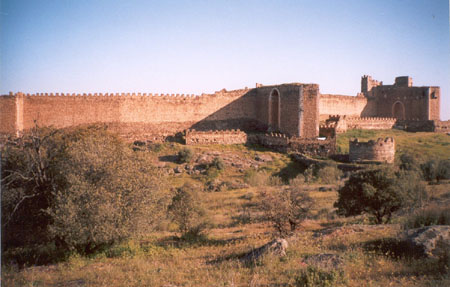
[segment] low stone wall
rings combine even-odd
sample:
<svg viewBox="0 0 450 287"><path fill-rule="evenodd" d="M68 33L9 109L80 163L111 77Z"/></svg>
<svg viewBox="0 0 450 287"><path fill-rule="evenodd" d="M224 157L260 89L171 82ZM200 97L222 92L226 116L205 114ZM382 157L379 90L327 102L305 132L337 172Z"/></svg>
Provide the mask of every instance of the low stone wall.
<svg viewBox="0 0 450 287"><path fill-rule="evenodd" d="M290 151L297 152L304 154L317 156L326 157L332 155L336 153L336 138L334 137L324 140L313 139L293 138L290 139L289 148Z"/></svg>
<svg viewBox="0 0 450 287"><path fill-rule="evenodd" d="M325 140L312 139L308 139L296 137L289 137L283 134L275 133L268 134L254 134L249 136L248 141L250 143L254 143L282 152L295 152L313 156L320 156L324 157L329 156L336 153L336 138L332 138Z"/></svg>
<svg viewBox="0 0 450 287"><path fill-rule="evenodd" d="M395 158L395 140L390 137L384 139L380 138L376 141L372 140L365 142L359 142L358 139L350 140L349 145L349 157L350 161L354 162L365 161L376 161L380 162L393 163Z"/></svg>
<svg viewBox="0 0 450 287"><path fill-rule="evenodd" d="M192 145L215 144L245 144L247 141L247 135L245 132L238 130L204 131L187 130L185 138L186 142L186 145Z"/></svg>
<svg viewBox="0 0 450 287"><path fill-rule="evenodd" d="M347 129L392 129L394 126L396 122L395 118L373 117L344 117L340 120L344 120L346 121Z"/></svg>

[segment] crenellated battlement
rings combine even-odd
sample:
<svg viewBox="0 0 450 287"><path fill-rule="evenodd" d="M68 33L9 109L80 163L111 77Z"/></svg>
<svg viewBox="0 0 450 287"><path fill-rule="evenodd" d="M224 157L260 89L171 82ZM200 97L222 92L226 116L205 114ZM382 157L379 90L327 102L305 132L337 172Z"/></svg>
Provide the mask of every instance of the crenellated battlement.
<svg viewBox="0 0 450 287"><path fill-rule="evenodd" d="M349 139L349 155L350 161L366 161L364 160L373 161L377 161L382 162L393 163L395 158L395 140L391 137L384 138L386 139L380 138L376 140L370 140L366 142L361 142L357 139Z"/></svg>

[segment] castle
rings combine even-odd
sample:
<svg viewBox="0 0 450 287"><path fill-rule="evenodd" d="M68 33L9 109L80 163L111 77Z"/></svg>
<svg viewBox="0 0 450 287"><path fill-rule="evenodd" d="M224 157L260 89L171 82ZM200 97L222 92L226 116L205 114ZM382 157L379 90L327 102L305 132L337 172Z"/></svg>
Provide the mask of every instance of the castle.
<svg viewBox="0 0 450 287"><path fill-rule="evenodd" d="M179 95L135 93L119 94L102 93L88 94L40 93L36 94L12 93L0 97L0 134L17 134L33 127L36 123L40 126L52 126L60 128L95 123L106 123L129 140L161 141L176 134L190 129L199 131L218 130L222 131L236 129L247 133L254 132L274 132L298 139L316 139L320 133L333 137L336 132L344 131L348 128L391 128L395 125L402 125L406 128L411 127L421 130L447 129L449 125L445 122L440 122L440 88L431 86L413 87L411 77L396 77L394 85L386 85L367 76L361 78L361 92L354 96L349 96L320 93L318 84L307 84L295 83L266 86L257 84L256 88L228 91L224 89L213 94L191 95Z"/></svg>

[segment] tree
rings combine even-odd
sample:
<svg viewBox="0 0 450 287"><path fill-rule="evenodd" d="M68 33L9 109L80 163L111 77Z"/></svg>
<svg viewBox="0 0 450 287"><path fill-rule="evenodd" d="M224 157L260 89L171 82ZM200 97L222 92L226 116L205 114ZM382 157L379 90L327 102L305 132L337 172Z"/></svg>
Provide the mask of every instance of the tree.
<svg viewBox="0 0 450 287"><path fill-rule="evenodd" d="M202 205L201 200L196 191L195 187L189 184L186 184L181 187L176 189L174 196L172 198L172 203L169 205L168 210L169 217L177 224L179 230L183 236L189 235L194 236L198 236L206 227L206 212Z"/></svg>
<svg viewBox="0 0 450 287"><path fill-rule="evenodd" d="M279 235L283 237L294 231L300 222L304 220L311 206L312 201L308 194L299 187L291 187L284 189L263 189L260 194L261 198L260 203L260 207L264 214L265 219L271 223Z"/></svg>
<svg viewBox="0 0 450 287"><path fill-rule="evenodd" d="M377 224L386 223L390 221L393 212L397 211L407 203L406 198L406 193L398 184L397 178L392 170L388 169L377 169L373 170L361 171L351 175L349 179L339 191L339 196L338 200L335 204L338 214L349 216L359 215L365 213L373 215Z"/></svg>
<svg viewBox="0 0 450 287"><path fill-rule="evenodd" d="M14 143L6 144L3 160L5 168L2 177L2 217L7 220L2 227L8 236L6 241L18 243L17 231L22 235L21 244L34 243L42 243L48 240L54 240L61 248L74 249L88 253L99 246L112 243L152 228L155 221L159 219L166 206L165 196L161 189L162 180L143 153L135 153L116 136L109 133L102 127L91 127L69 131L36 129L29 135L25 135Z"/></svg>

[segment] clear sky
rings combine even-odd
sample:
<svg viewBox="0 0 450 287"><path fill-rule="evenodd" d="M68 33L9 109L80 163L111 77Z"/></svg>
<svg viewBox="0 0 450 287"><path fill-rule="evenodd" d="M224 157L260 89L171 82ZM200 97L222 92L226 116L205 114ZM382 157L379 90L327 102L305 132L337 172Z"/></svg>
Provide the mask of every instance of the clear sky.
<svg viewBox="0 0 450 287"><path fill-rule="evenodd" d="M322 93L332 93L354 95L360 90L360 77L366 73L387 84L392 84L396 76L410 75L417 86L427 85L441 86L441 119L450 119L450 55L449 0L372 0L212 1L62 0L1 0L0 38L0 92L4 94L10 91L35 92L101 92L208 93L225 88L229 90L253 86L257 83L274 84L291 82L318 83Z"/></svg>

